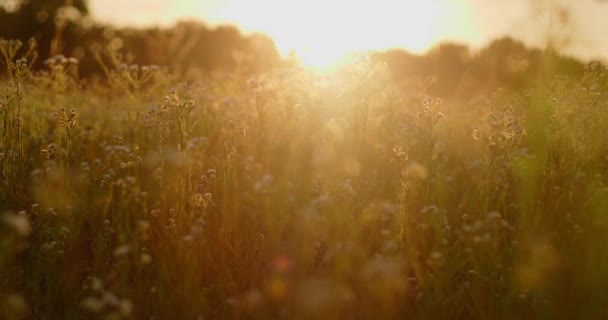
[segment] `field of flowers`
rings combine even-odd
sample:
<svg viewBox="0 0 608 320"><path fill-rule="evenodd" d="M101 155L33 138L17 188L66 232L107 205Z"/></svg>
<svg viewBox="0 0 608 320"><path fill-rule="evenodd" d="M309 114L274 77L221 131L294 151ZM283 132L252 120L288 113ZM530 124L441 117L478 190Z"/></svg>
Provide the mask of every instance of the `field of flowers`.
<svg viewBox="0 0 608 320"><path fill-rule="evenodd" d="M394 83L384 66L364 57L330 74L319 74L293 66L253 75L241 71L211 73L197 82L182 83L161 66L138 66L129 56L110 51L97 57L106 74L102 79L79 79L77 59L60 56L47 60L43 71L32 71L30 64L36 57L35 45L3 40L0 44L3 76L0 85L0 319L586 319L608 319L608 69L599 63L589 64L581 78L554 77L548 60L533 88L515 92L503 90L469 102L444 100L426 94L424 82Z"/></svg>

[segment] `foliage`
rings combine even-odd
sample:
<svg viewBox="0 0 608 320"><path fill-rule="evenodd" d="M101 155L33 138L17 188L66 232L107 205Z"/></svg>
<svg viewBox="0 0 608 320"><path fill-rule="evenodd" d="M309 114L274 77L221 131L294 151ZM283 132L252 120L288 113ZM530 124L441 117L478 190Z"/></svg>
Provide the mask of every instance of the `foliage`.
<svg viewBox="0 0 608 320"><path fill-rule="evenodd" d="M557 319L605 319L607 315L608 253L604 248L608 235L608 159L606 98L607 68L596 63L588 66L581 77L554 77L548 63L528 90L503 90L466 104L457 99L439 99L430 95L425 82L409 81L406 87L397 85L386 66L366 57L330 75L320 75L292 66L253 75L243 70L207 73L197 82L180 82L160 67L135 65L135 60L110 49L97 55L106 79L98 82L79 79L79 60L60 56L46 61L43 71L30 71L31 55L10 54L19 43L0 41L8 71L0 96L0 316L5 319L130 319L270 318Z"/></svg>

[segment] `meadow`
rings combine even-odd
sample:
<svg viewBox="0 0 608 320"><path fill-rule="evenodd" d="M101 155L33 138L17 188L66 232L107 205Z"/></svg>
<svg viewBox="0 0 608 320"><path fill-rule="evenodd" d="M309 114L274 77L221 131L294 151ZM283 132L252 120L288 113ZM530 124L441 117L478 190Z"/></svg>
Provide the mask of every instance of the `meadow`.
<svg viewBox="0 0 608 320"><path fill-rule="evenodd" d="M240 70L211 72L197 82L184 82L161 66L139 66L131 56L108 49L96 57L105 74L100 79L80 79L78 59L60 56L46 60L41 72L29 68L37 53L35 43L1 40L3 78L0 87L0 319L607 319L608 311L608 70L601 63L589 63L580 77L554 75L549 54L529 89L500 90L468 102L437 98L427 93L425 81L394 82L384 65L364 56L332 73L321 74L291 65L254 75Z"/></svg>

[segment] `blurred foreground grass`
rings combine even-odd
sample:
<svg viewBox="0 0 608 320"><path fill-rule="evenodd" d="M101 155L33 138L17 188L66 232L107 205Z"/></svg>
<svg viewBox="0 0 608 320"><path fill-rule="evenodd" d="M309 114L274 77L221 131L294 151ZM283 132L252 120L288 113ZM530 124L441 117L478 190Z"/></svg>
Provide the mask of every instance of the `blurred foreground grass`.
<svg viewBox="0 0 608 320"><path fill-rule="evenodd" d="M213 73L197 83L180 83L159 66L136 66L115 51L99 57L107 76L103 82L79 80L77 60L58 56L47 61L44 72L29 71L36 50L25 50L18 41L0 41L6 75L0 89L0 319L215 319L219 318L352 319L386 318L419 319L608 319L608 72L603 65L590 64L581 78L552 77L549 62L533 89L520 92L497 91L490 96L467 103L432 98L414 81L405 87L394 84L383 67L363 59L328 76L292 67L253 77L235 73Z"/></svg>

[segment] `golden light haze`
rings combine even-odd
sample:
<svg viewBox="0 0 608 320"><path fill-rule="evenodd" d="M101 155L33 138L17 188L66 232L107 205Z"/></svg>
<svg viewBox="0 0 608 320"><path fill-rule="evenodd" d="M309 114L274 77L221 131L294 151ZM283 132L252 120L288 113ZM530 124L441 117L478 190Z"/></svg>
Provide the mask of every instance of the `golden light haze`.
<svg viewBox="0 0 608 320"><path fill-rule="evenodd" d="M558 8L567 9L569 13L567 25L563 30L567 52L585 58L600 58L608 56L608 41L600 35L599 29L608 29L608 6L596 0L410 0L309 0L305 1L295 0L131 0L127 1L109 0L91 0L92 14L101 20L123 25L169 25L180 19L200 19L212 25L231 23L236 25L245 32L261 32L273 38L280 52L285 56L294 51L304 64L319 66L332 64L351 51L380 50L396 47L403 48L416 53L421 53L441 41L458 41L474 46L480 46L497 37L511 35L529 44L542 44L548 33L549 18L547 5L551 3Z"/></svg>
<svg viewBox="0 0 608 320"><path fill-rule="evenodd" d="M341 0L329 1L323 0L293 1L271 0L246 2L233 0L218 8L217 14L223 17L230 17L246 30L259 30L268 34L274 39L281 53L286 54L293 50L306 64L319 65L328 65L350 52L393 47L405 47L414 51L424 51L433 45L446 32L449 25L457 24L465 34L470 31L465 23L458 23L452 17L464 16L456 13L465 9L452 1L444 0L425 1L413 0L394 1L390 0L378 0L373 2Z"/></svg>

